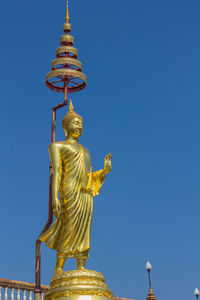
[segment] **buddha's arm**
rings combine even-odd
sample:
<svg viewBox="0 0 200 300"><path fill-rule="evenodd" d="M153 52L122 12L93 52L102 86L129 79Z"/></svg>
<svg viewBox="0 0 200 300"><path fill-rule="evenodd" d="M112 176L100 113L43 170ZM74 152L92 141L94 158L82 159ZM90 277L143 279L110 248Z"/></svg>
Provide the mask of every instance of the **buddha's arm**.
<svg viewBox="0 0 200 300"><path fill-rule="evenodd" d="M49 151L50 157L52 164L53 169L52 186L52 198L53 212L56 218L58 218L59 214L60 203L58 197L60 183L61 175L61 170L62 172L61 166L60 149L60 145L52 143L49 147Z"/></svg>
<svg viewBox="0 0 200 300"><path fill-rule="evenodd" d="M91 187L93 195L94 196L95 196L99 195L100 191L101 188L104 182L106 174L105 174L104 170L98 170L100 171L93 172L91 176Z"/></svg>
<svg viewBox="0 0 200 300"><path fill-rule="evenodd" d="M104 164L104 169L97 171L92 173L92 178L91 183L92 181L93 196L97 196L100 192L100 188L101 188L105 180L106 175L110 172L112 168L111 159L111 154L109 154L105 157Z"/></svg>

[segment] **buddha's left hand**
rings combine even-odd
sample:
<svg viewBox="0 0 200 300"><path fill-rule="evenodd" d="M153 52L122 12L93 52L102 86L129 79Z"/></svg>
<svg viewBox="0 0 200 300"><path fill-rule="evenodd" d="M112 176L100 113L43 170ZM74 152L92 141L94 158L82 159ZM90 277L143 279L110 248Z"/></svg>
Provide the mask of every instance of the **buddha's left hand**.
<svg viewBox="0 0 200 300"><path fill-rule="evenodd" d="M112 168L111 157L111 153L110 153L105 157L104 162L104 169L106 173L109 173L110 172Z"/></svg>

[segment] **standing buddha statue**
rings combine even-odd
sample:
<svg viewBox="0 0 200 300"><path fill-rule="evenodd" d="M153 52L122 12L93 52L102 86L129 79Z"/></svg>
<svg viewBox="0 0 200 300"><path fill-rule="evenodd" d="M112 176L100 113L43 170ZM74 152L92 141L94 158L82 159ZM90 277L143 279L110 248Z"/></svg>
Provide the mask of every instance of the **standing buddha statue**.
<svg viewBox="0 0 200 300"><path fill-rule="evenodd" d="M62 121L62 125L65 135L65 141L57 142L52 143L49 147L50 157L53 169L52 190L53 212L56 219L52 226L40 236L40 240L46 244L49 248L57 250L57 259L55 271L55 275L62 274L64 265L67 258L75 258L77 261L77 270L85 270L85 264L89 254L91 235L91 228L93 209L93 197L98 195L103 184L106 176L111 170L111 153L106 156L104 162L104 169L94 172L92 166L90 154L88 150L77 142L82 133L83 127L83 119L75 112L71 101L70 100L69 110ZM60 200L58 196L60 194Z"/></svg>

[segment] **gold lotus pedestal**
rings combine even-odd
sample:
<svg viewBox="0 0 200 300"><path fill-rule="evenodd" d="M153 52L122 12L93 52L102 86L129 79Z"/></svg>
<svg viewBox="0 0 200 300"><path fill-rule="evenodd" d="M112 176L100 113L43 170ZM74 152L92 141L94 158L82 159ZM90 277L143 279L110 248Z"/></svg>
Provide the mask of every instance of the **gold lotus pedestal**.
<svg viewBox="0 0 200 300"><path fill-rule="evenodd" d="M104 276L99 272L88 270L74 270L72 271L63 272L58 275L54 275L51 280L50 287L49 291L45 295L45 300L55 300L53 299L62 300L108 300L114 296L112 292L105 283Z"/></svg>

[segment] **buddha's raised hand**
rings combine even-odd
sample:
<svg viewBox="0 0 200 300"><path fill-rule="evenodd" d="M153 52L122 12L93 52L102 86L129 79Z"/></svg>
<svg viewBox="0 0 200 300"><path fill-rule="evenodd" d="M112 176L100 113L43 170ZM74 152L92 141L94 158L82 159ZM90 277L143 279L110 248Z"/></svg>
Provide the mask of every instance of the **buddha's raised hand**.
<svg viewBox="0 0 200 300"><path fill-rule="evenodd" d="M111 157L111 153L110 153L105 157L104 162L104 169L106 173L109 173L110 172L112 168Z"/></svg>

